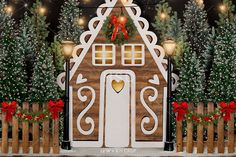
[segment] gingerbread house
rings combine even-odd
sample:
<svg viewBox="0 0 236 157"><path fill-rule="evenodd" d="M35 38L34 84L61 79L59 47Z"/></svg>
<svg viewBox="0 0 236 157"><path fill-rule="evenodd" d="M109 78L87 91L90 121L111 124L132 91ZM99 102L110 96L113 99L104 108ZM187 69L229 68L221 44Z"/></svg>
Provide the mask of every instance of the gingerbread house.
<svg viewBox="0 0 236 157"><path fill-rule="evenodd" d="M105 3L98 7L97 12L97 17L95 17L88 23L89 30L83 33L80 38L81 44L74 47L73 58L71 59L70 80L70 138L73 147L146 147L163 147L165 142L166 124L167 71L166 67L167 61L164 57L165 55L163 48L157 44L157 38L155 34L149 30L149 24L147 20L141 17L141 9L130 0L123 1L119 0L105 0ZM124 14L131 18L137 30L134 38L130 39L127 44L117 45L107 41L104 34L102 28L107 17L120 11L120 7L124 7ZM64 81L65 73L58 75L58 84L64 90ZM177 79L176 75L172 75L174 79ZM174 83L173 88L177 85Z"/></svg>

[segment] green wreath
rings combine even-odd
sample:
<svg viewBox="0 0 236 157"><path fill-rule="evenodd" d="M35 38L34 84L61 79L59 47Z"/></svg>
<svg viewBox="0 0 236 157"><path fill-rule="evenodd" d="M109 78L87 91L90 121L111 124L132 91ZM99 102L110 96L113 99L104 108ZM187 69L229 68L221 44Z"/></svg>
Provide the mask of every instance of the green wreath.
<svg viewBox="0 0 236 157"><path fill-rule="evenodd" d="M118 31L115 40L112 40L112 38L114 31L115 26L113 22L112 24L112 19L114 16L118 19L117 20L122 16L118 16L114 15L113 16L109 16L105 21L102 29L108 42L116 44L121 45L128 42L128 40L132 39L136 31L136 28L131 18L126 16L124 16L127 20L124 25L125 30L127 31L128 37L128 38L125 36L123 31L121 27L121 25L119 25Z"/></svg>

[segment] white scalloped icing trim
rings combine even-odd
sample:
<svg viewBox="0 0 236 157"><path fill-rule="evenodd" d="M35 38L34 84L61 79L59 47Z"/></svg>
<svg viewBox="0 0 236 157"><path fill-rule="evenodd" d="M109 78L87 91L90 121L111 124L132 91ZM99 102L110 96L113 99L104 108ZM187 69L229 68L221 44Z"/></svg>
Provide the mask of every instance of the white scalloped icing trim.
<svg viewBox="0 0 236 157"><path fill-rule="evenodd" d="M101 30L105 20L110 14L118 0L105 0L105 3L101 5L100 6L97 10L97 16L90 20L89 24L88 25L89 30L84 32L80 37L80 40L81 44L76 46L74 49L72 57L73 57L70 62L75 63L70 71L70 78L71 80L80 65L82 61L86 55L89 49L93 43L99 32ZM126 7L126 10L133 21L140 35L145 43L155 62L158 68L162 74L165 80L167 81L167 72L162 64L167 62L166 58L165 60L164 58L165 54L164 50L160 45L156 45L157 41L157 37L155 33L148 31L149 27L149 23L148 22L145 18L141 17L141 9L135 4L133 4L133 0L129 0L124 4L122 5L127 6L133 6L132 8L130 7ZM65 85L63 81L62 80L63 77L65 77L65 71L58 76L57 81L58 85L64 90L65 89ZM81 53L78 57L76 53L80 49L82 49ZM86 36L89 36L87 35L91 36L88 41L85 40ZM102 9L108 7L104 13L102 13ZM94 26L95 22L98 22L96 29ZM160 52L159 56L156 52L157 49ZM148 36L152 38L151 42L149 41ZM143 23L144 24L143 28L139 22ZM176 84L172 87L176 88ZM136 10L133 13L132 9ZM177 85L177 81L175 81L176 83ZM175 76L174 79L176 79Z"/></svg>

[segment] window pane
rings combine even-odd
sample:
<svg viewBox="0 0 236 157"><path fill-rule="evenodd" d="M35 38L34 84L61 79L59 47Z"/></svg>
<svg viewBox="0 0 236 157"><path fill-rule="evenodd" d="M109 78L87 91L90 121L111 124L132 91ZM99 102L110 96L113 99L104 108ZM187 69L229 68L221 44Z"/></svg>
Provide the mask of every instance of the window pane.
<svg viewBox="0 0 236 157"><path fill-rule="evenodd" d="M96 58L102 58L103 56L101 52L97 53L95 55Z"/></svg>
<svg viewBox="0 0 236 157"><path fill-rule="evenodd" d="M142 51L142 46L135 46L135 51Z"/></svg>
<svg viewBox="0 0 236 157"><path fill-rule="evenodd" d="M132 51L132 46L125 46L125 51Z"/></svg>
<svg viewBox="0 0 236 157"><path fill-rule="evenodd" d="M130 53L125 53L125 58L132 58L132 54Z"/></svg>
<svg viewBox="0 0 236 157"><path fill-rule="evenodd" d="M112 64L112 59L108 59L107 61L106 59L106 64Z"/></svg>
<svg viewBox="0 0 236 157"><path fill-rule="evenodd" d="M135 60L135 64L142 64L142 60Z"/></svg>
<svg viewBox="0 0 236 157"><path fill-rule="evenodd" d="M142 53L135 53L135 58L142 58Z"/></svg>
<svg viewBox="0 0 236 157"><path fill-rule="evenodd" d="M125 64L132 64L132 60L125 60Z"/></svg>
<svg viewBox="0 0 236 157"><path fill-rule="evenodd" d="M112 51L112 46L106 46L105 49L105 51Z"/></svg>
<svg viewBox="0 0 236 157"><path fill-rule="evenodd" d="M95 62L95 64L102 64L102 59L96 59Z"/></svg>
<svg viewBox="0 0 236 157"><path fill-rule="evenodd" d="M112 58L113 54L112 56L112 53L106 53L106 57L108 58Z"/></svg>
<svg viewBox="0 0 236 157"><path fill-rule="evenodd" d="M102 46L95 46L95 51L97 52L98 51L102 51Z"/></svg>

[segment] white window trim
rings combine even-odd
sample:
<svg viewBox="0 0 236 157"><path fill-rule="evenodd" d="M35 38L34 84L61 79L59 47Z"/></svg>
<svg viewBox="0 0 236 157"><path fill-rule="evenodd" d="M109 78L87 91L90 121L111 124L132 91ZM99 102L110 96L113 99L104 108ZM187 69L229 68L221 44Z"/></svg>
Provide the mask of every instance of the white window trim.
<svg viewBox="0 0 236 157"><path fill-rule="evenodd" d="M92 47L92 64L95 66L114 66L116 63L116 52L115 45L113 44L93 44ZM112 46L112 52L111 50L112 56L112 64L108 64L104 63L104 59L105 61L106 59L106 57L104 57L106 52L105 49L106 46ZM95 47L98 46L102 46L102 52L103 56L102 57L102 61L103 63L101 64L96 64L95 59L96 61L96 54Z"/></svg>
<svg viewBox="0 0 236 157"><path fill-rule="evenodd" d="M122 57L121 55L122 65L125 66L144 66L145 64L145 59L144 44L125 44L123 45L122 46L121 53ZM142 62L142 64L135 64L134 61L136 60L134 54L135 48L134 50L135 46L141 46L142 48L143 49L139 52L142 54L142 58L140 58ZM131 57L132 63L130 64L125 64L125 46L131 46L132 58Z"/></svg>

